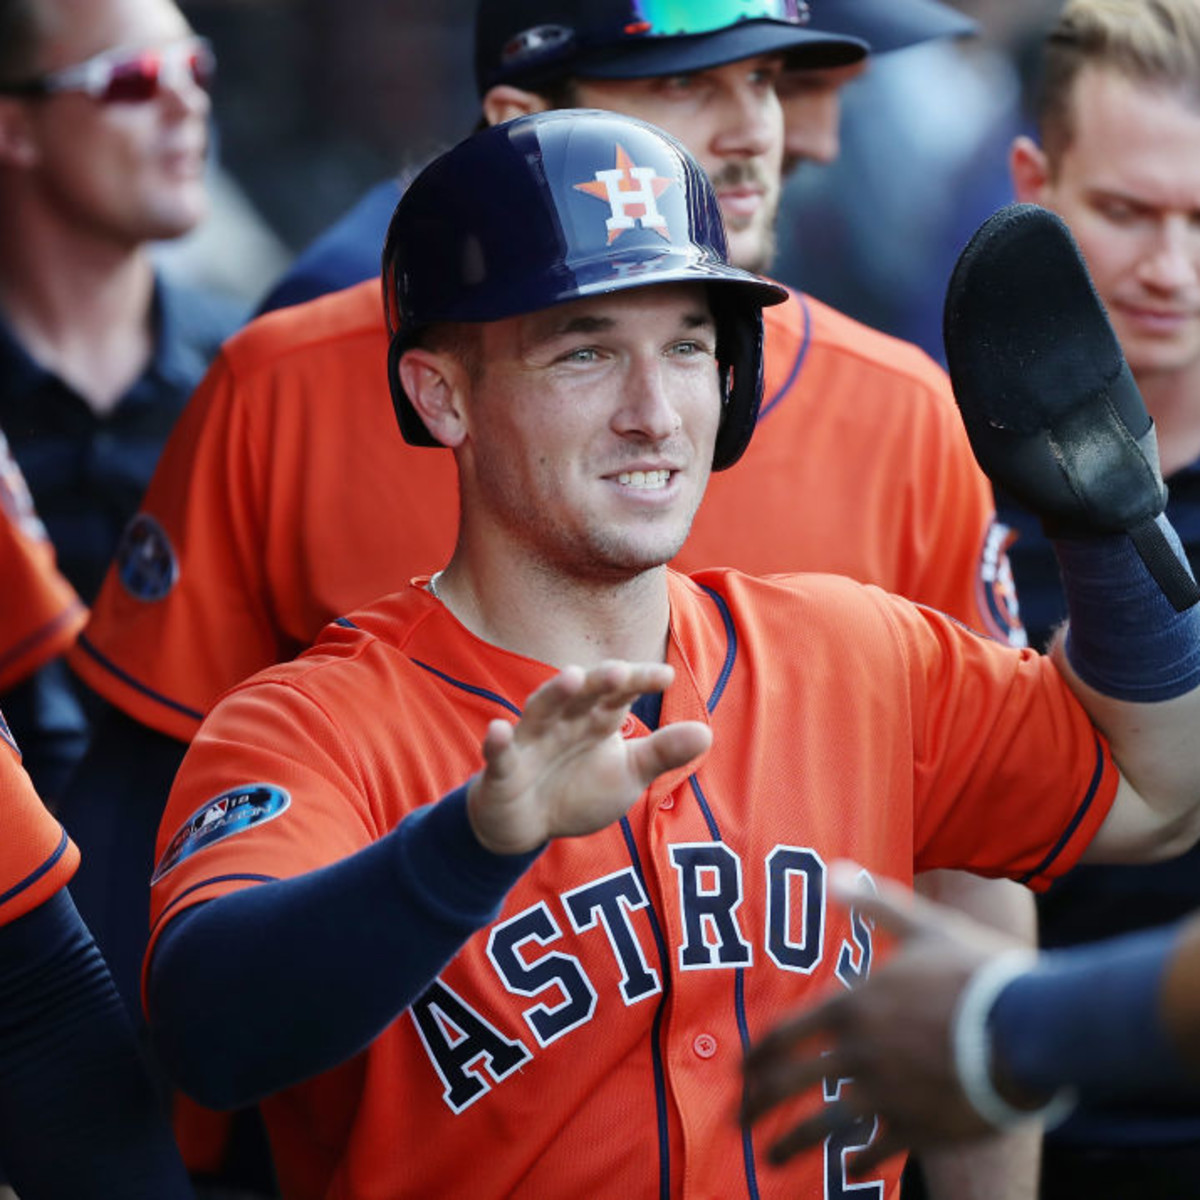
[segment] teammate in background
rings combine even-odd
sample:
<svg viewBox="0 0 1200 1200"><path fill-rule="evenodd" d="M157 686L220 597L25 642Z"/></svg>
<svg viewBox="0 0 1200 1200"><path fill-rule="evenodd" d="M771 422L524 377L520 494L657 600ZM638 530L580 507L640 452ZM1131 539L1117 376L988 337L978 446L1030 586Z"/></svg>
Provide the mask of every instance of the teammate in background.
<svg viewBox="0 0 1200 1200"><path fill-rule="evenodd" d="M78 850L38 798L3 719L0 715L0 1164L23 1200L184 1200L193 1195L169 1127L140 1055L133 1028L101 954L74 906L67 885L79 861Z"/></svg>
<svg viewBox="0 0 1200 1200"><path fill-rule="evenodd" d="M123 529L136 510L170 429L221 340L236 327L240 314L233 304L155 275L149 243L188 232L203 216L211 51L193 33L172 0L0 0L0 420L56 550L60 569L86 603L94 599ZM9 719L27 753L39 794L53 802L87 742L85 697L57 659L5 699Z"/></svg>
<svg viewBox="0 0 1200 1200"><path fill-rule="evenodd" d="M0 626L5 632L0 648L0 695L4 694L52 658L64 654L86 621L87 611L72 587L56 569L54 549L35 511L25 480L9 451L6 438L0 432L0 575L5 585L0 591Z"/></svg>
<svg viewBox="0 0 1200 1200"><path fill-rule="evenodd" d="M294 305L378 276L379 250L396 204L416 170L408 169L371 187L354 206L302 251L260 303L259 313ZM812 0L807 4L806 23L810 29L860 39L869 45L872 57L933 39L970 35L977 29L974 21L938 0ZM827 164L838 156L839 90L868 67L866 58L856 62L822 68L809 63L781 72L776 88L784 108L786 137L783 173L789 173L804 160ZM505 20L513 33L534 27L542 17L564 20L570 4L554 15L541 3L523 13L517 5ZM786 4L760 6L765 11L786 12Z"/></svg>
<svg viewBox="0 0 1200 1200"><path fill-rule="evenodd" d="M960 401L981 460L1072 532L1061 558L1072 587L1072 632L1049 659L981 637L945 615L840 577L669 572L712 471L732 467L748 446L761 396L761 305L786 301L786 291L728 266L716 194L698 165L656 128L608 112L542 113L485 130L434 162L400 201L383 255L392 396L406 441L453 448L462 499L457 541L446 568L329 626L313 650L232 690L204 720L176 780L159 838L146 983L147 1013L165 1063L201 1100L223 1106L262 1100L286 1196L681 1194L693 1178L718 1195L836 1195L874 1126L859 1121L815 1154L773 1171L730 1119L745 1045L808 990L867 976L877 946L868 925L825 910L824 865L854 846L864 871L911 883L913 867L950 865L1046 883L1080 857L1139 858L1180 851L1200 834L1200 611L1197 588L1171 547L1149 423L1132 387L1113 389L1122 416L1092 398L1093 378L1121 359L1061 224L1030 208L981 233L953 293ZM1025 385L1021 444L1011 448L987 416L1017 383ZM1065 482L1023 475L1024 463L1063 450ZM1072 342L1045 336L1047 305L1072 327ZM1080 445L1106 461L1102 479L1074 467ZM898 1161L878 1169L877 1194L898 1194ZM1133 547L1144 536L1161 551L1152 576ZM1056 285L1019 304L1043 267Z"/></svg>
<svg viewBox="0 0 1200 1200"><path fill-rule="evenodd" d="M785 1159L823 1141L838 1124L852 1124L863 1111L884 1120L891 1136L911 1147L931 1147L976 1139L1025 1120L1049 1103L1063 1117L1079 1103L1123 1101L1156 1107L1200 1081L1200 917L1193 916L1175 925L1034 955L1025 947L882 879L865 888L853 864L835 864L829 875L832 894L900 944L888 962L852 991L841 990L765 1036L747 1056L744 1119L751 1125L777 1105L818 1087L830 1073L854 1076L856 1088L843 1094L844 1109L822 1121L796 1126L778 1139L772 1154ZM1197 1179L1178 1174L1171 1191L1145 1192L1182 1198L1193 1193Z"/></svg>
<svg viewBox="0 0 1200 1200"><path fill-rule="evenodd" d="M1063 215L1077 239L1156 426L1161 464L1169 489L1168 512L1195 567L1200 561L1200 4L1196 0L1070 0L1047 40L1038 115L1040 145L1024 137L1014 144L1010 160L1017 197L1042 204ZM1200 1086L1138 1113L1118 1102L1084 1106L1047 1140L1042 1194L1048 1200L1123 1198L1133 1194L1153 1200L1192 1195L1200 1178L1200 1092ZM1041 903L1041 931L1045 946L1071 945L1137 928L1164 924L1200 908L1200 852L1154 867L1089 868L1056 885ZM1066 611L1053 553L1035 518L1008 497L999 497L1003 520L1021 534L1011 551L1024 616L1034 644L1043 645Z"/></svg>
<svg viewBox="0 0 1200 1200"><path fill-rule="evenodd" d="M258 320L226 346L181 422L72 663L117 709L67 799L63 817L85 852L79 898L132 1005L146 934L146 880L170 779L201 718L222 690L308 646L327 622L401 585L416 572L446 560L453 546L457 487L451 456L397 448L380 370L387 340L374 279L346 292ZM917 350L872 332L797 292L767 316L767 394L760 431L740 468L714 481L678 563L691 568L725 562L759 574L805 567L846 573L926 602L1002 639L1022 640L989 487L972 458L943 372ZM761 18L741 23L745 2L705 7L706 26L686 34L630 35L631 6L485 0L478 8L477 86L489 121L568 99L648 117L681 137L716 181L736 264L759 267L769 262L782 152L781 118L773 86L785 61L823 69L861 59L861 46L786 19L787 5L764 3ZM592 24L586 39L539 40L534 34L571 15ZM1017 922L1032 926L1029 897L1014 885L995 883ZM945 32L924 26L929 6L917 4L910 37ZM378 521L380 511L422 513L421 521ZM1007 1154L1000 1171L1023 1169ZM346 487L348 462L360 487ZM945 1196L965 1194L948 1182Z"/></svg>

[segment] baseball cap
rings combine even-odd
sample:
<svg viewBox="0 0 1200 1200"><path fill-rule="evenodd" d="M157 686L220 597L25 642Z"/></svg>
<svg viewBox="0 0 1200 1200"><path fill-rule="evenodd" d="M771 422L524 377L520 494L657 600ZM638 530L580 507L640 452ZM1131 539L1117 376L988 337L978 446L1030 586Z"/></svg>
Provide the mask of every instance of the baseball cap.
<svg viewBox="0 0 1200 1200"><path fill-rule="evenodd" d="M810 16L809 27L817 31L833 33L863 40L868 43L873 54L884 53L939 38L973 35L979 32L979 24L961 11L938 0L809 0Z"/></svg>
<svg viewBox="0 0 1200 1200"><path fill-rule="evenodd" d="M475 47L476 82L481 96L498 83L534 88L569 77L589 79L633 79L703 70L763 54L786 53L796 65L818 67L847 65L863 58L868 48L861 38L809 28L808 5L801 0L479 0L476 14Z"/></svg>

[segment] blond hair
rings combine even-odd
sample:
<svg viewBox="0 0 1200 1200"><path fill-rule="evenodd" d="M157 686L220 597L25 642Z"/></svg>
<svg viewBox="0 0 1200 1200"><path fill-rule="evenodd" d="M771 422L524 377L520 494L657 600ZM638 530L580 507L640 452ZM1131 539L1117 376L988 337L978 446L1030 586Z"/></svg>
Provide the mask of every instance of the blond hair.
<svg viewBox="0 0 1200 1200"><path fill-rule="evenodd" d="M1136 84L1176 94L1189 105L1200 109L1200 0L1068 0L1046 40L1041 84L1037 104L1039 135L1048 157L1053 164L1071 143L1074 135L1074 91L1079 76L1088 67L1117 73Z"/></svg>

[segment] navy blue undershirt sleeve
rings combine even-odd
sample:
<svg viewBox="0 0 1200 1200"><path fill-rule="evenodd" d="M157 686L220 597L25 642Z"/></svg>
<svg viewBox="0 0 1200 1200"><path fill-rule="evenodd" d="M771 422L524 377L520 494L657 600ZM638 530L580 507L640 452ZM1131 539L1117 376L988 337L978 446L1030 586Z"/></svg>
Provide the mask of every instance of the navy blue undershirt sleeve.
<svg viewBox="0 0 1200 1200"><path fill-rule="evenodd" d="M202 1104L215 1108L237 1108L336 1066L361 1051L419 995L473 933L495 919L507 893L538 855L497 856L481 848L468 822L465 785L436 803L415 811L380 841L335 864L301 876L255 886L195 906L170 921L156 944L148 981L148 1007L153 1043L173 1080Z"/></svg>
<svg viewBox="0 0 1200 1200"><path fill-rule="evenodd" d="M0 929L0 1162L22 1200L188 1200L193 1194L166 1117L139 1052L132 1027L101 954L65 888L37 908Z"/></svg>
<svg viewBox="0 0 1200 1200"><path fill-rule="evenodd" d="M74 901L102 951L136 1028L142 1028L141 973L149 932L149 878L153 871L156 834L175 775L188 745L144 726L113 706L102 702L90 747L61 800L56 813L81 851L81 864L70 886Z"/></svg>

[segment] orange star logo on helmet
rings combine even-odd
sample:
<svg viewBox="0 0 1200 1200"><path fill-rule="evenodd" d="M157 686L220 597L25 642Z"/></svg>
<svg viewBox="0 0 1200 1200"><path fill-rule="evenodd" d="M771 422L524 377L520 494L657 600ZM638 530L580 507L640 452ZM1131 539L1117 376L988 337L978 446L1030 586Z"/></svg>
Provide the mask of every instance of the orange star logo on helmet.
<svg viewBox="0 0 1200 1200"><path fill-rule="evenodd" d="M618 144L616 148L616 163L615 168L597 171L593 181L574 185L576 189L607 203L611 209L606 223L609 245L624 233L637 227L652 230L670 242L670 234L666 219L658 209L657 200L675 181L658 175L653 167L637 167L627 152Z"/></svg>

